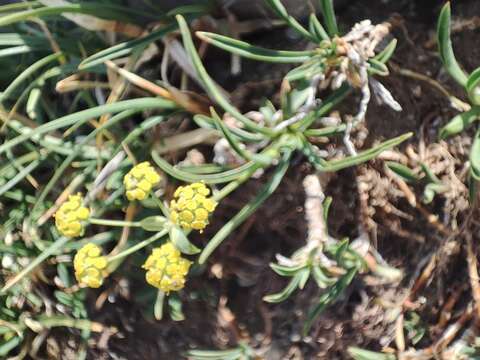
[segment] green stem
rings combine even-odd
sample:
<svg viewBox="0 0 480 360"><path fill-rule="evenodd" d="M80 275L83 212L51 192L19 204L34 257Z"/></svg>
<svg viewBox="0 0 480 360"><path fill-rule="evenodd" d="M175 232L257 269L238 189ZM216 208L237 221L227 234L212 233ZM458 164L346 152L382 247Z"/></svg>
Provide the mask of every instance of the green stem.
<svg viewBox="0 0 480 360"><path fill-rule="evenodd" d="M125 221L117 220L100 219L96 218L90 218L89 221L91 224L102 225L110 226L131 227L139 227L141 226L140 222Z"/></svg>
<svg viewBox="0 0 480 360"><path fill-rule="evenodd" d="M246 173L234 180L229 183L220 190L213 195L213 199L218 202L224 198L239 187L242 184L246 181L250 179L254 172L258 170L259 169L255 167L250 171Z"/></svg>
<svg viewBox="0 0 480 360"><path fill-rule="evenodd" d="M156 301L154 307L154 315L156 320L162 320L163 314L163 307L166 294L163 291L159 290L157 296Z"/></svg>
<svg viewBox="0 0 480 360"><path fill-rule="evenodd" d="M107 257L108 261L108 262L112 262L116 260L118 260L131 254L145 247L159 239L168 234L168 229L165 229L160 232L141 242L117 254L116 255Z"/></svg>
<svg viewBox="0 0 480 360"><path fill-rule="evenodd" d="M273 143L268 148L263 151L261 155L265 157L268 157L272 160L268 163L261 164L257 163L252 167L240 175L234 180L229 183L225 186L219 191L213 195L213 199L218 202L235 190L242 184L246 181L250 179L253 174L258 170L265 169L273 163L274 159L278 159L280 155L279 149L283 147L289 149L289 154L294 148L292 145L292 137L285 137Z"/></svg>
<svg viewBox="0 0 480 360"><path fill-rule="evenodd" d="M154 195L153 194L152 198L155 202L165 217L168 219L170 218L170 212L168 206L165 205L162 200L161 200L157 197Z"/></svg>
<svg viewBox="0 0 480 360"><path fill-rule="evenodd" d="M262 188L254 199L246 205L229 221L225 224L209 242L205 247L199 257L199 264L203 264L215 249L220 245L223 240L227 237L253 213L257 210L264 201L275 191L288 168L290 157L292 152L289 151L283 155L283 158L277 167L271 179Z"/></svg>

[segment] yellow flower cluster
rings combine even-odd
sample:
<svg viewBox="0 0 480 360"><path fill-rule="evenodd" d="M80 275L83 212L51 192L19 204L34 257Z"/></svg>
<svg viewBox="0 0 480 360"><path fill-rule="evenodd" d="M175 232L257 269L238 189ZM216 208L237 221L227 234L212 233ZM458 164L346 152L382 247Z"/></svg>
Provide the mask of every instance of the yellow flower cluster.
<svg viewBox="0 0 480 360"><path fill-rule="evenodd" d="M147 270L146 277L146 281L151 285L158 288L162 291L167 294L171 291L177 291L183 288L185 284L186 278L191 262L181 257L180 251L176 249L172 243L168 242L158 248L153 249L152 254L147 259L143 267L143 268Z"/></svg>
<svg viewBox="0 0 480 360"><path fill-rule="evenodd" d="M124 183L126 190L126 195L129 201L138 200L144 200L147 196L151 190L153 186L160 182L160 176L154 169L148 161L137 164L124 177Z"/></svg>
<svg viewBox="0 0 480 360"><path fill-rule="evenodd" d="M210 190L202 183L194 183L187 186L181 186L175 191L174 196L175 199L171 201L170 207L171 209L171 220L178 225L185 229L193 229L202 231L209 223L208 218L210 213L214 211L218 203L213 199L208 197Z"/></svg>
<svg viewBox="0 0 480 360"><path fill-rule="evenodd" d="M88 243L78 251L74 258L74 263L75 277L80 284L93 288L97 288L101 286L104 278L107 274L106 269L108 263L106 257L102 255L102 251L100 247L92 243Z"/></svg>
<svg viewBox="0 0 480 360"><path fill-rule="evenodd" d="M69 237L75 237L83 234L84 228L82 222L88 219L90 212L88 208L81 205L83 200L80 193L69 196L67 201L63 203L55 214L55 220L56 226L62 235Z"/></svg>

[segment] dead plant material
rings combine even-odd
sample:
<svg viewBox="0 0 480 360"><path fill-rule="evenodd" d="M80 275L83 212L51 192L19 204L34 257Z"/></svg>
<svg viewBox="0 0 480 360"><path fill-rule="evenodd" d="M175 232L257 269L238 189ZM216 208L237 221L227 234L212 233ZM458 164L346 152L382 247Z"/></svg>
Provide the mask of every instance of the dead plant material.
<svg viewBox="0 0 480 360"><path fill-rule="evenodd" d="M476 313L476 317L477 321L480 321L480 288L478 271L476 250L474 247L472 240L472 234L468 232L465 233L467 258L469 278L473 296Z"/></svg>

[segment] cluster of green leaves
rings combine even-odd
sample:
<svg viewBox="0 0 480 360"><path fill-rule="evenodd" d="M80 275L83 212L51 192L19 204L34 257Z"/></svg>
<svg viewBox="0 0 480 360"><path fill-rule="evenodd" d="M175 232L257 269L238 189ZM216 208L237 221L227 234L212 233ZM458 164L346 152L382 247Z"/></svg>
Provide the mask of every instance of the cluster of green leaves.
<svg viewBox="0 0 480 360"><path fill-rule="evenodd" d="M293 152L302 152L318 172L336 171L359 164L374 158L383 151L399 144L412 135L406 134L390 140L356 155L337 160L328 160L321 157L310 139L317 137L330 137L345 133L345 125L318 128L315 120L326 115L349 94L351 87L347 84L332 92L328 98L310 108L290 125L289 120L305 108L312 89L311 80L327 71L342 60L336 50L335 38L339 36L331 1L321 1L320 5L327 25L326 31L314 13L310 15L308 30L287 13L281 1L266 1L276 14L303 37L317 46L313 51L290 51L261 48L239 40L213 33L197 32L199 38L231 53L250 59L267 62L301 64L287 73L284 79L290 85L288 91L283 92L279 110L270 102L258 110L264 117L263 124L255 123L235 108L217 87L203 65L195 47L186 22L179 14L177 18L185 47L197 73L209 95L223 110L235 118L241 126L236 127L225 124L211 107L211 116L199 115L193 117L198 126L219 131L236 154L245 161L244 165L227 171L200 174L181 170L162 159L153 151L152 158L162 170L177 179L188 182L201 181L211 184L227 183L221 191L221 198L236 189L259 169L273 168L271 177L252 200L246 205L212 237L199 256L199 264L204 263L216 248L264 202L278 187L290 164ZM363 266L363 262L348 245L348 241L342 241L322 249L313 249L306 262L291 267L272 264L272 269L280 275L292 278L286 288L277 294L269 295L264 298L266 302L280 302L285 300L297 289L303 289L311 274L319 287L325 290L310 313L304 327L306 333L322 310L335 301ZM395 40L387 48L370 61L370 74L388 75L385 64L393 53L395 46ZM332 276L316 258L324 250L343 270L343 276ZM249 144L262 144L262 150L256 154L247 150Z"/></svg>
<svg viewBox="0 0 480 360"><path fill-rule="evenodd" d="M193 172L183 171L168 163L152 151L152 158L162 170L176 179L187 182L202 181L208 184L229 183L222 190L222 195L235 189L242 183L249 179L258 169L267 169L274 166L272 177L259 192L257 196L223 227L209 242L200 255L199 262L203 263L225 238L262 204L275 190L289 167L291 156L296 151L303 152L318 172L329 172L336 171L371 160L383 151L399 144L412 135L408 133L389 140L363 152L337 160L326 160L319 155L309 138L335 136L344 132L346 126L342 124L335 127L315 128L316 120L325 115L343 100L349 92L350 88L347 84L336 90L319 104L312 107L293 124L282 126L286 122L301 111L306 102L311 91L310 83L315 75L325 72L327 66L338 61L335 49L337 44L332 40L337 34L336 27L330 26L330 35L323 31L323 38L317 38L313 30L321 25L313 13L309 21L318 25L308 31L287 13L280 1L266 1L285 22L307 39L317 44L318 48L311 51L285 51L260 48L238 40L215 34L202 32L198 34L201 39L235 54L251 59L272 62L303 63L286 74L285 78L291 85L290 90L284 92L281 101L281 116L274 116L278 111L270 101L259 110L265 117L263 124L255 123L233 106L217 87L202 63L192 40L186 21L181 15L177 16L185 47L197 73L209 95L222 109L236 119L243 127L235 127L224 124L212 107L211 116L197 115L193 117L198 126L209 129L217 129L228 142L235 153L241 158L245 160L245 164L235 169L219 172L198 174ZM335 18L330 1L322 1L321 5L326 19ZM393 51L391 46L378 56L377 61L384 65ZM263 144L260 153L251 153L244 144Z"/></svg>
<svg viewBox="0 0 480 360"><path fill-rule="evenodd" d="M0 102L0 255L3 260L1 273L0 316L0 357L12 355L21 349L29 351L35 334L56 326L64 326L80 329L82 337L86 342L93 327L87 316L84 290L71 291L75 286L70 259L63 254L72 254L85 243L107 244L120 238L119 229L90 233L76 243L58 235L53 223L44 216L65 188L92 190L98 173L96 167L101 167L128 145L135 154L141 153L145 143L143 134L164 120L177 107L171 101L150 97L123 100L126 92L122 91L119 102L105 103L92 92L93 87L79 87L76 92L56 94L55 84L72 75L85 76L100 84L108 72L103 64L106 60L129 57L134 65L148 46L176 28L172 15L158 11L144 12L122 6L113 1L69 3L65 1L63 5L46 6L39 1L27 1L0 6L0 63L2 67ZM121 42L112 46L100 33L77 26L66 16L87 15L94 19L107 20L139 26L147 22L160 21L163 25L146 35L130 40L120 37ZM108 198L92 202L97 214L120 211L124 205L121 176L112 175L105 186L113 191ZM169 303L172 315L180 320L182 312L173 298ZM113 135L99 147L95 145L95 137L108 131ZM90 126L91 120L106 115L106 121L97 127ZM121 170L131 166L131 159L125 159L118 166ZM156 110L154 115L141 119L140 114L147 110ZM151 304L155 303L155 292L151 291ZM190 15L194 9L179 9ZM52 266L43 266L47 258ZM85 354L78 353L78 359L84 358ZM140 117L141 122L137 123L135 117ZM26 357L27 351L19 353ZM60 52L52 44L58 45Z"/></svg>
<svg viewBox="0 0 480 360"><path fill-rule="evenodd" d="M331 240L324 246L309 249L307 254L304 253L305 249L303 248L293 254L291 258L293 264L288 266L279 264L271 263L270 266L278 275L291 278L290 282L281 292L265 296L264 300L271 303L278 303L285 300L297 289L302 290L311 276L319 288L325 291L316 302L315 306L308 313L303 329L304 334L308 333L313 322L324 309L329 305L334 302L343 291L352 281L354 277L360 270L364 270L366 267L362 258L349 246L348 239L345 239L340 242L331 242ZM324 214L325 222L327 222L328 210L331 203L331 198L327 198L324 202L323 210ZM335 264L337 271L335 272L329 271L328 265ZM329 257L328 261L325 261L325 256ZM338 274L338 267L342 270ZM327 239L328 235L326 232L325 236Z"/></svg>
<svg viewBox="0 0 480 360"><path fill-rule="evenodd" d="M54 275L61 279L62 286L54 294L57 303L67 308L63 317L32 317L45 327L70 326L86 330L90 329L83 303L83 289L73 293L66 291L73 283L69 266L59 260L61 254L71 253L87 242L103 245L120 238L120 231L113 229L95 234L87 230L85 237L76 242L60 236L51 222L46 222L44 218L64 189L77 189L81 186L92 194L99 185L96 180L100 170L126 146L139 158L145 158L145 132L185 109L174 101L155 97L125 98L127 93L123 88L115 102L105 102L91 87L79 88L77 92L53 96L56 83L73 75L82 75L99 82L107 76L106 60L126 59L133 69L149 45L178 29L196 74L217 109L211 108L211 115L197 114L192 119L198 127L216 131L245 162L236 168L211 164L188 168L172 165L153 150L150 157L167 175L184 182L202 182L220 187L213 196L218 200L229 195L261 169L272 174L254 197L210 239L198 258L202 265L220 244L266 201L278 187L290 165L293 153L302 153L318 172L333 172L371 160L383 151L399 144L412 135L405 134L354 155L335 160L323 158L314 144L316 137L331 138L343 134L347 126L318 127L317 119L325 116L349 95L352 88L346 83L320 102L311 102L312 80L340 63L336 40L339 35L331 0L319 0L325 25L312 13L306 28L290 15L279 0L267 0L268 4L283 21L316 47L311 51L291 51L265 49L222 35L204 32L196 33L200 39L227 51L250 59L268 62L298 64L284 78L289 87L284 91L278 109L269 101L258 111L265 117L262 124L255 122L235 108L206 71L191 36L187 20L206 11L207 7L195 6L176 9L169 13L144 12L121 6L112 1L69 3L65 1L63 5L44 6L42 1L24 2L0 7L0 25L4 30L0 35L0 62L5 68L14 69L0 79L6 84L0 96L3 141L0 146L1 238L13 238L13 246L4 242L0 245L0 255L13 254L15 261L24 264L2 272L2 320L7 321L4 333L8 333L0 343L8 352L24 341L27 328L36 332L40 327L26 326L22 315L27 307L15 307L9 297L22 295L34 314L40 314L45 309L29 289L40 289L41 281L30 276L47 258L58 265ZM306 329L321 311L335 300L363 266L362 261L349 246L347 241L340 241L321 249L344 270L343 275L335 277L316 260L316 252L309 255L310 262L297 269L271 265L282 276L293 277L284 292L266 297L266 301L281 302L296 289L304 286L310 276L325 291L310 314ZM158 21L161 25L149 33L111 45L96 32L72 25L71 14L141 26L146 21ZM133 163L129 157L119 162L105 183L109 195L102 199L90 198L90 207L95 215L121 213L125 205L121 175ZM146 231L158 231L158 203L146 200L141 211L144 219L136 230L135 238L142 238ZM394 41L368 62L370 75L388 75L386 64L396 46ZM182 252L189 254L200 252L181 230L168 234ZM241 126L228 125L217 113L218 109L233 116ZM178 300L173 297L170 306L175 319L183 318ZM241 347L230 352L231 359L246 356L247 348ZM156 299L155 313L161 313L162 299ZM98 136L109 134L100 146L94 142ZM140 115L147 110L156 112L144 118ZM104 122L92 124L92 119L103 117ZM51 50L52 43L58 45L60 52ZM41 30L46 23L49 31ZM248 145L260 150L253 152ZM10 333L13 328L23 330Z"/></svg>
<svg viewBox="0 0 480 360"><path fill-rule="evenodd" d="M441 181L424 162L420 164L421 170L419 173L415 173L412 169L400 163L393 161L388 161L384 163L389 169L408 183L413 184L420 184L423 188L423 194L422 199L423 203L428 204L432 202L435 196L435 195L443 193L448 190L448 187L444 184Z"/></svg>
<svg viewBox="0 0 480 360"><path fill-rule="evenodd" d="M437 30L437 37L440 56L446 70L455 81L464 88L467 94L472 108L457 115L448 122L440 131L440 138L444 139L451 136L458 134L473 125L477 125L477 129L470 152L470 169L471 189L472 198L475 191L476 184L480 179L480 128L476 123L480 116L480 67L468 74L464 71L457 61L453 50L451 38L451 9L449 1L442 8L438 21Z"/></svg>

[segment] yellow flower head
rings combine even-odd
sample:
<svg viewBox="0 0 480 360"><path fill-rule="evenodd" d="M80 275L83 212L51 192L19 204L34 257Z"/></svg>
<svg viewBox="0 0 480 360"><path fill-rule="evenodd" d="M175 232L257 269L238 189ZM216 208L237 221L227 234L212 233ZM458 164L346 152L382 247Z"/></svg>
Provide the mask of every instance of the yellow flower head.
<svg viewBox="0 0 480 360"><path fill-rule="evenodd" d="M197 182L186 186L181 186L175 191L174 196L175 199L171 201L170 207L171 209L171 220L185 229L193 229L202 231L209 223L208 218L210 213L214 211L217 205L216 201L208 197L210 190L202 183Z"/></svg>
<svg viewBox="0 0 480 360"><path fill-rule="evenodd" d="M170 241L158 248L153 249L152 254L147 259L143 267L143 268L147 270L146 277L146 281L151 285L158 288L163 292L168 293L171 291L177 291L183 288L185 284L186 278L191 262L181 257L181 254Z"/></svg>
<svg viewBox="0 0 480 360"><path fill-rule="evenodd" d="M126 194L127 198L131 201L136 200L144 200L150 192L153 186L160 182L160 176L154 169L148 161L137 164L124 177L124 183L126 190Z"/></svg>
<svg viewBox="0 0 480 360"><path fill-rule="evenodd" d="M55 214L55 220L56 226L62 235L69 237L74 237L81 236L85 230L82 221L87 220L90 214L89 209L81 205L83 200L80 193L69 196L67 201L62 204Z"/></svg>
<svg viewBox="0 0 480 360"><path fill-rule="evenodd" d="M101 286L104 278L107 274L106 269L108 263L106 257L102 255L102 251L100 247L92 243L88 243L78 251L74 258L75 277L80 284L93 288L97 288Z"/></svg>

